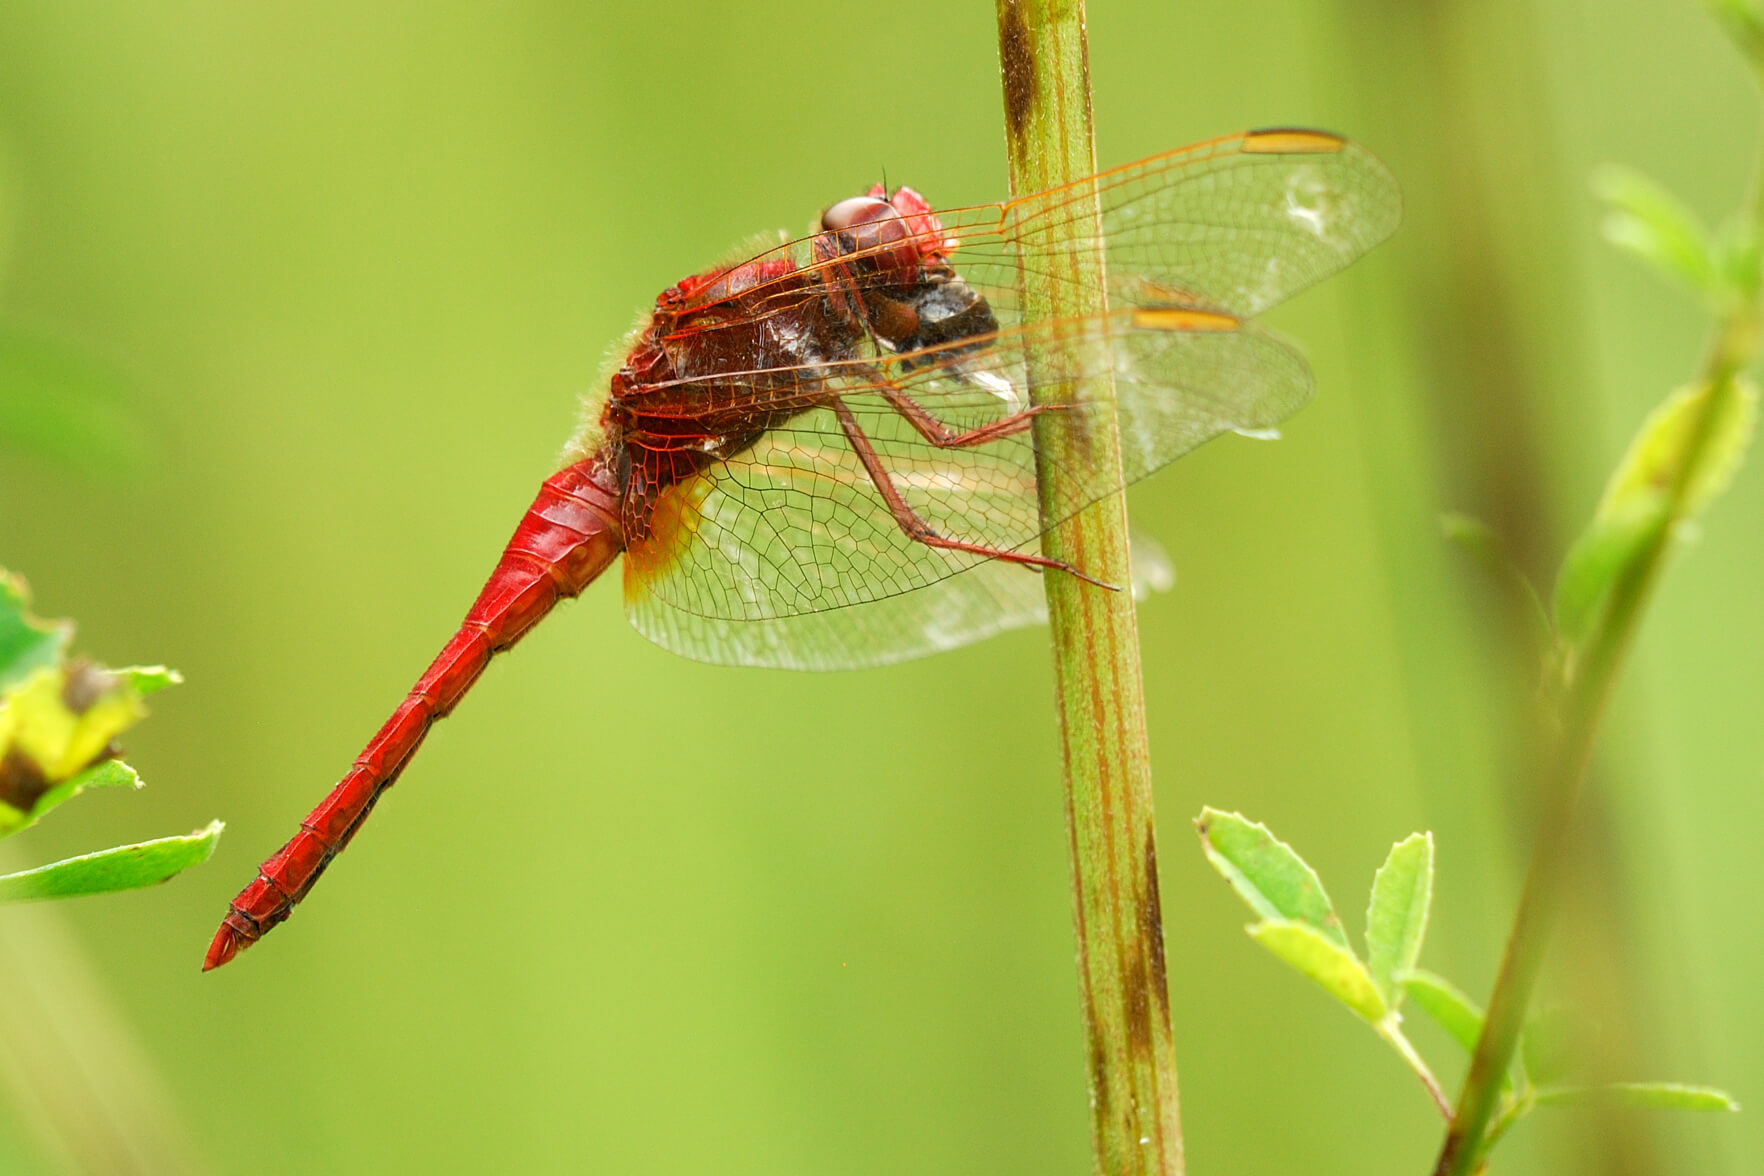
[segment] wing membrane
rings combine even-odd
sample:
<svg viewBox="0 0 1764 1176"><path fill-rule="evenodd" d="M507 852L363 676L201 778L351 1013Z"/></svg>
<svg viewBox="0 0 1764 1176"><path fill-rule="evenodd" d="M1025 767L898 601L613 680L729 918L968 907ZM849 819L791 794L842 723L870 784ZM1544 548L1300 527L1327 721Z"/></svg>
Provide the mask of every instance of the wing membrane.
<svg viewBox="0 0 1764 1176"><path fill-rule="evenodd" d="M1322 132L1283 130L1249 132L1175 150L1016 201L937 211L945 238L958 242L952 260L966 279L989 298L1002 323L1014 323L1020 275L1026 268L1045 275L1060 270L1039 260L1066 251L1092 252L1103 243L1112 305L1178 305L1225 310L1241 318L1253 316L1342 269L1391 234L1401 219L1401 192L1383 164L1359 145ZM809 260L809 236L780 246L741 264L758 266L788 258L794 263L792 278L777 280L779 310L803 298L799 276L826 268ZM1102 211L1100 227L1068 235L1090 191L1096 192Z"/></svg>
<svg viewBox="0 0 1764 1176"><path fill-rule="evenodd" d="M754 449L705 476L671 490L662 507L691 538L670 551L637 546L627 553L624 590L628 617L639 631L665 648L704 661L801 669L833 669L895 662L953 647L1045 618L1045 593L1038 577L1023 569L969 555L939 552L905 538L826 410L816 410L802 428L768 434ZM919 505L934 505L939 498L904 479L907 496ZM1004 515L1015 518L1022 500L1005 492ZM963 496L951 488L943 501ZM1034 507L1032 480L1026 502Z"/></svg>
<svg viewBox="0 0 1764 1176"><path fill-rule="evenodd" d="M1010 273L1001 284L1015 291L1015 270L1029 240L1035 239L1037 257L1053 249L1095 250L1096 233L1081 233L1054 246L1041 243L1052 226L1068 227L1093 183L1102 208L1101 227L1112 302L1117 305L1178 305L1219 309L1241 317L1253 316L1345 267L1394 231L1401 214L1400 194L1393 178L1376 158L1355 144L1315 132L1252 132L1178 150L1002 206L997 238L981 235L970 243L961 228L951 230L965 241L957 262L965 275L979 264L996 264Z"/></svg>
<svg viewBox="0 0 1764 1176"><path fill-rule="evenodd" d="M957 271L988 298L1002 327L996 334L905 356L878 352L800 372L751 372L756 398L815 386L849 410L903 501L940 535L1002 551L1026 550L1046 528L1223 432L1267 430L1298 409L1311 393L1311 373L1291 345L1243 320L1342 268L1392 232L1401 214L1397 186L1375 157L1350 143L1317 131L1251 132L1186 148L1014 202L939 212ZM1039 620L1044 614L1042 585L1027 569L975 554L930 548L904 532L828 406L797 415L750 447L662 494L651 535L627 550L625 599L634 626L661 645L700 660L820 669L899 661ZM883 394L905 394L955 433L982 427L1054 397L1031 360L1056 345L1079 353L1081 373L1113 372L1123 455L1123 476L1067 467L1046 521L1037 501L1036 434L1093 427L1093 413L1083 402L1037 420L1035 429L959 450L930 444ZM1086 320L1022 324L1017 313L1019 283L1026 267L1059 272L1058 250L1095 250L1100 230L1113 310ZM802 275L814 270L806 237L745 264L758 267L788 256L796 268L770 282L776 297L742 296L761 315L784 312L812 294ZM668 389L690 414L695 387L710 401L743 386L742 374L721 372ZM1066 234L1091 190L1102 205L1100 227L1050 245L1050 229Z"/></svg>
<svg viewBox="0 0 1764 1176"><path fill-rule="evenodd" d="M765 434L754 446L663 494L652 536L626 553L626 600L632 623L659 644L701 660L809 668L836 668L901 660L1036 621L1044 615L1040 579L1028 570L970 553L933 549L903 532L829 410L822 407ZM1270 428L1299 407L1311 391L1308 368L1287 344L1257 329L1191 331L1136 326L1134 312L1120 312L1083 323L1079 347L1104 350L1115 373L1125 478L1137 480L1221 432ZM920 517L944 536L1003 550L1027 549L1045 529L1037 498L1035 433L1025 432L961 450L933 447L871 386L847 379L838 393L880 456L893 486ZM1013 406L972 384L973 354L952 353L926 367L928 355L898 358L883 366L901 389L956 430L980 427L1009 415ZM1004 331L983 354L987 374L1028 388L1030 356L1061 332L1069 343L1074 323ZM1054 522L1121 487L1111 475L1069 466ZM1091 412L1082 403L1040 422L1043 430L1091 428Z"/></svg>

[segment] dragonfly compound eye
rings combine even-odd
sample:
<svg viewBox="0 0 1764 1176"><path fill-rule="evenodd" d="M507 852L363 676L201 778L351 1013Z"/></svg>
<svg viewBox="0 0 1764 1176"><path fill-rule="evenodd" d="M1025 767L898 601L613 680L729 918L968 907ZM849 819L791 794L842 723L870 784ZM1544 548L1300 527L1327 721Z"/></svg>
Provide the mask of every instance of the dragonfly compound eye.
<svg viewBox="0 0 1764 1176"><path fill-rule="evenodd" d="M870 196L861 196L844 200L827 209L821 219L821 229L831 232L846 232L854 227L884 218L898 215L892 205L885 200Z"/></svg>
<svg viewBox="0 0 1764 1176"><path fill-rule="evenodd" d="M836 238L838 248L827 251L834 256L856 255L867 266L904 285L914 281L919 267L920 252L913 240L910 226L893 205L879 198L864 196L847 199L832 206L822 215L822 229Z"/></svg>

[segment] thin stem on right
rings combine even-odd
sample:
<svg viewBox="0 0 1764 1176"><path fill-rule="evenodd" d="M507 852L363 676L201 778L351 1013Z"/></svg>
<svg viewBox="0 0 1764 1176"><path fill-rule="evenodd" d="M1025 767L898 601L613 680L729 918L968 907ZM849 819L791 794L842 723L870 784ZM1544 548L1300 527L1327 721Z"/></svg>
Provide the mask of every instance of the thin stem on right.
<svg viewBox="0 0 1764 1176"><path fill-rule="evenodd" d="M1675 539L1694 511L1692 490L1714 457L1712 440L1742 394L1738 377L1758 351L1761 317L1758 292L1753 288L1724 307L1699 379L1705 392L1680 459L1663 490L1664 507L1640 538L1635 555L1614 580L1605 608L1584 640L1563 656L1555 683L1554 727L1547 735L1534 783L1541 802L1537 833L1523 891L1473 1059L1434 1170L1434 1176L1465 1176L1478 1170L1492 1140L1488 1128L1524 1024L1560 897L1576 807L1601 719ZM1753 233L1764 232L1764 146L1761 142L1745 216Z"/></svg>

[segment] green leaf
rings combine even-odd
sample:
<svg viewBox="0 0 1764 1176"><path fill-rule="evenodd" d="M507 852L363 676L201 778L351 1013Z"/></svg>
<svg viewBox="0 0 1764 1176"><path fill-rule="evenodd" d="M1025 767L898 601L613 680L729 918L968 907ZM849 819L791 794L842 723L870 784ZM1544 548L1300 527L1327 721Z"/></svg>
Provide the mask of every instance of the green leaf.
<svg viewBox="0 0 1764 1176"><path fill-rule="evenodd" d="M28 592L23 581L0 568L0 690L18 681L41 667L54 664L64 655L73 630L67 622L44 622L28 612Z"/></svg>
<svg viewBox="0 0 1764 1176"><path fill-rule="evenodd" d="M106 760L51 788L42 795L30 811L30 820L32 824L52 809L89 789L105 787L125 787L137 790L144 786L135 770L120 760Z"/></svg>
<svg viewBox="0 0 1764 1176"><path fill-rule="evenodd" d="M1591 633L1619 573L1629 566L1668 521L1669 505L1663 493L1633 500L1623 514L1601 515L1571 545L1558 576L1553 603L1556 628L1567 642L1578 645Z"/></svg>
<svg viewBox="0 0 1764 1176"><path fill-rule="evenodd" d="M1474 1054L1485 1021L1483 1010L1452 983L1430 971L1414 969L1401 979L1408 996L1469 1054Z"/></svg>
<svg viewBox="0 0 1764 1176"><path fill-rule="evenodd" d="M1434 869L1434 844L1430 833L1417 833L1394 845L1384 864L1377 871L1370 895L1366 930L1368 971L1387 1005L1393 1009L1400 1007L1404 990L1397 978L1411 973L1418 961L1429 917Z"/></svg>
<svg viewBox="0 0 1764 1176"><path fill-rule="evenodd" d="M1195 821L1207 858L1258 915L1272 921L1297 921L1315 928L1322 936L1343 949L1348 949L1347 937L1317 874L1290 847L1276 839L1264 825L1250 821L1240 814L1223 812L1207 807Z"/></svg>
<svg viewBox="0 0 1764 1176"><path fill-rule="evenodd" d="M1390 1011L1366 967L1344 944L1336 942L1313 924L1288 920L1268 919L1247 928L1249 935L1294 969L1311 978L1344 1005L1371 1024L1377 1025Z"/></svg>
<svg viewBox="0 0 1764 1176"><path fill-rule="evenodd" d="M1505 593L1513 598L1526 618L1534 648L1541 651L1551 647L1554 629L1537 588L1513 560L1504 541L1495 531L1482 521L1460 513L1448 513L1441 516L1442 533L1446 539L1476 561Z"/></svg>
<svg viewBox="0 0 1764 1176"><path fill-rule="evenodd" d="M1680 519L1691 519L1723 492L1742 462L1753 433L1757 409L1757 389L1748 381L1736 376L1731 394L1720 400L1717 419L1703 422L1710 400L1706 384L1677 389L1644 421L1609 481L1591 524L1570 549L1557 582L1555 605L1557 627L1570 642L1580 642L1590 632L1615 580L1672 519L1671 489L1683 480ZM1685 469L1701 430L1705 430L1695 469Z"/></svg>
<svg viewBox="0 0 1764 1176"><path fill-rule="evenodd" d="M1680 475L1709 403L1709 386L1700 384L1677 388L1643 423L1606 488L1596 515L1620 512L1630 503L1665 491ZM1696 469L1690 472L1681 506L1683 517L1695 517L1725 490L1743 460L1754 430L1758 393L1751 381L1736 377L1733 394L1720 400L1719 418L1706 424L1707 436Z"/></svg>
<svg viewBox="0 0 1764 1176"><path fill-rule="evenodd" d="M144 697L180 680L176 673L163 667L135 667L111 672L67 655L71 626L43 622L30 615L23 581L0 574L0 837L30 826L55 807L90 787L120 784L140 785L132 769L114 762L116 738L146 714Z"/></svg>
<svg viewBox="0 0 1764 1176"><path fill-rule="evenodd" d="M0 837L25 828L62 803L93 787L141 787L137 772L116 758L115 738L146 714L143 698L181 680L176 672L158 665L109 671L67 656L72 626L41 622L27 612L28 596L23 581L0 572ZM216 822L194 834L115 848L0 877L0 901L54 898L135 888L161 881L209 857L223 826Z"/></svg>
<svg viewBox="0 0 1764 1176"><path fill-rule="evenodd" d="M1646 1108L1703 1111L1738 1112L1741 1106L1727 1093L1717 1088L1674 1083L1619 1083L1595 1087L1553 1087L1536 1090L1535 1097L1537 1104L1555 1106L1597 1104L1601 1103Z"/></svg>
<svg viewBox="0 0 1764 1176"><path fill-rule="evenodd" d="M16 832L35 824L56 807L92 788L117 787L140 788L144 785L133 768L119 760L104 760L66 780L46 788L24 808L0 800L0 837ZM14 760L13 771L18 768Z"/></svg>
<svg viewBox="0 0 1764 1176"><path fill-rule="evenodd" d="M132 666L111 671L125 680L130 688L141 697L145 697L172 685L181 684L184 680L178 671L162 666Z"/></svg>
<svg viewBox="0 0 1764 1176"><path fill-rule="evenodd" d="M1735 301L1742 306L1755 302L1760 288L1761 273L1764 269L1764 237L1749 216L1734 216L1724 224L1714 241L1714 253L1724 283ZM1730 313L1732 308L1720 308Z"/></svg>
<svg viewBox="0 0 1764 1176"><path fill-rule="evenodd" d="M26 871L0 875L0 902L61 898L113 892L149 886L169 880L174 875L209 858L225 825L215 820L205 828L186 836L169 837L127 846L121 846L65 860Z"/></svg>
<svg viewBox="0 0 1764 1176"><path fill-rule="evenodd" d="M1714 297L1720 289L1720 275L1707 230L1671 192L1638 170L1608 164L1593 171L1592 188L1607 207L1600 229L1609 242L1642 258L1670 277L1680 280L1705 297Z"/></svg>

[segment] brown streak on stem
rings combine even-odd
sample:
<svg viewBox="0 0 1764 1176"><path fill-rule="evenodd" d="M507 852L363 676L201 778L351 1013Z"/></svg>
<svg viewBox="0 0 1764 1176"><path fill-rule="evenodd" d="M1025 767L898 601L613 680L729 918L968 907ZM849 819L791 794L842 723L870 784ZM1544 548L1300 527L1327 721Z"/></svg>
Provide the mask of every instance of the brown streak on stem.
<svg viewBox="0 0 1764 1176"><path fill-rule="evenodd" d="M1093 1036L1089 1043L1090 1077L1093 1114L1100 1119L1109 1118L1112 1112L1109 1085L1109 1060L1100 1040ZM1097 1013L1092 1004L1086 1011L1087 1024L1094 1022Z"/></svg>
<svg viewBox="0 0 1764 1176"><path fill-rule="evenodd" d="M1147 984L1149 965L1143 942L1135 942L1128 950L1128 966L1124 979L1130 1047L1136 1056L1150 1056L1152 1047L1151 995Z"/></svg>
<svg viewBox="0 0 1764 1176"><path fill-rule="evenodd" d="M1150 822L1147 822L1144 839L1143 870L1144 897L1141 906L1141 934L1147 944L1151 969L1150 981L1166 1022L1170 1014L1165 952L1155 837L1155 832Z"/></svg>
<svg viewBox="0 0 1764 1176"><path fill-rule="evenodd" d="M1021 140L1029 124L1037 93L1037 62L1029 44L1029 37L1017 0L1005 0L998 9L1000 55L1007 129L1013 140Z"/></svg>
<svg viewBox="0 0 1764 1176"><path fill-rule="evenodd" d="M1152 980L1163 975L1162 948L1145 927L1156 918L1155 897L1147 892L1145 844L1153 809L1137 632L1129 594L1101 592L1073 576L1047 576L1064 770L1081 1000L1090 1066L1095 1171L1103 1176L1181 1176L1183 1161L1175 1061L1167 997L1151 998ZM1083 5L1074 0L997 0L1012 193L1019 194L1071 184L1095 171ZM1111 372L1087 372L1062 337L1032 353L1038 404L1083 402L1082 428L1059 412L1036 417L1033 426L1043 518L1064 518L1065 469L1119 470L1121 460ZM1095 190L1080 184L1071 189L1070 216L1030 231L1022 246L1039 263L1023 268L1022 311L1025 321L1063 322L1106 310L1104 258L1091 246L1102 234ZM1112 496L1049 530L1042 542L1048 558L1089 571L1106 567L1122 583L1129 576L1124 503Z"/></svg>

